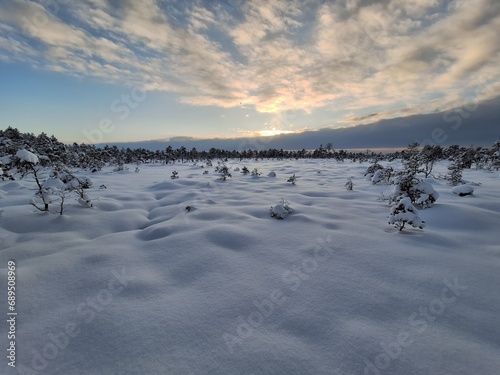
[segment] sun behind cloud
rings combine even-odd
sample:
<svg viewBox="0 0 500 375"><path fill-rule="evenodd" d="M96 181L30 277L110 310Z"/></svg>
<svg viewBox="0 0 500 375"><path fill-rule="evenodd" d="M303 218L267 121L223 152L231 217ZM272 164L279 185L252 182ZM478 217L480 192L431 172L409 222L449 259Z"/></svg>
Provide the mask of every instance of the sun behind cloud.
<svg viewBox="0 0 500 375"><path fill-rule="evenodd" d="M294 131L290 131L277 129L275 128L270 128L272 129L267 129L258 131L258 135L261 136L266 137L284 134L297 133Z"/></svg>

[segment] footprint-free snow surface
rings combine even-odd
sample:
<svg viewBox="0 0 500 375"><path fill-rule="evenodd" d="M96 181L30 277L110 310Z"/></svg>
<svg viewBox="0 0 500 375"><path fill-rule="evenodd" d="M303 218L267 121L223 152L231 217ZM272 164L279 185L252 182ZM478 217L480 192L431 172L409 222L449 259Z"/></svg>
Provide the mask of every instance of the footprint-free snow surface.
<svg viewBox="0 0 500 375"><path fill-rule="evenodd" d="M111 166L97 173L77 171L79 175L91 177L95 185L87 191L95 206L87 209L71 198L62 217L55 204L48 215L28 204L35 191L32 179L0 182L0 273L2 322L0 332L3 353L0 362L2 374L120 375L133 374L281 374L285 375L388 374L500 374L500 172L465 170L464 177L474 188L474 194L461 197L442 179L429 180L441 196L433 207L418 212L426 224L424 230L409 227L400 232L386 222L390 207L379 197L389 194L391 186L373 185L363 177L368 164L317 160L229 161L232 177L220 182L214 168L186 164L141 166L140 172L129 171L113 172ZM7 366L7 261L14 260L17 267L16 368ZM284 197L293 211L283 221L270 217L269 210ZM260 176L244 175L233 168L259 168ZM350 176L355 186L351 192L343 187ZM296 185L286 182L295 173ZM179 178L169 178L175 169Z"/></svg>

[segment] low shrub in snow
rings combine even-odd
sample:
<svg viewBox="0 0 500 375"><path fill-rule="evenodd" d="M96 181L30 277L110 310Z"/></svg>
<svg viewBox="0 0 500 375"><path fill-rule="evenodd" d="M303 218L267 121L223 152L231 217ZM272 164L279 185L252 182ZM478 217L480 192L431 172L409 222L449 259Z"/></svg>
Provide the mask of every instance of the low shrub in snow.
<svg viewBox="0 0 500 375"><path fill-rule="evenodd" d="M293 212L293 211L289 206L290 204L291 203L282 198L277 205L271 207L269 212L270 212L271 217L273 217L277 219L285 219L289 214Z"/></svg>
<svg viewBox="0 0 500 375"><path fill-rule="evenodd" d="M353 187L354 185L351 179L352 178L348 178L348 179L344 186L345 186L345 188L349 191L353 190Z"/></svg>
<svg viewBox="0 0 500 375"><path fill-rule="evenodd" d="M229 172L229 168L225 165L224 165L219 168L220 177L219 179L223 181L226 181L227 179L232 177L231 173Z"/></svg>
<svg viewBox="0 0 500 375"><path fill-rule="evenodd" d="M463 168L459 163L452 163L452 164L448 166L448 174L446 175L446 179L450 181L450 184L455 186L458 185L462 184L463 182L462 176Z"/></svg>
<svg viewBox="0 0 500 375"><path fill-rule="evenodd" d="M171 179L175 179L179 178L178 173L177 171L172 171Z"/></svg>
<svg viewBox="0 0 500 375"><path fill-rule="evenodd" d="M287 181L287 182L292 184L295 185L297 178L294 173Z"/></svg>
<svg viewBox="0 0 500 375"><path fill-rule="evenodd" d="M417 210L411 202L409 197L400 197L397 202L393 204L390 211L388 219L388 223L395 226L401 232L407 223L412 226L416 228L417 227L421 229L425 228L425 223L418 215Z"/></svg>

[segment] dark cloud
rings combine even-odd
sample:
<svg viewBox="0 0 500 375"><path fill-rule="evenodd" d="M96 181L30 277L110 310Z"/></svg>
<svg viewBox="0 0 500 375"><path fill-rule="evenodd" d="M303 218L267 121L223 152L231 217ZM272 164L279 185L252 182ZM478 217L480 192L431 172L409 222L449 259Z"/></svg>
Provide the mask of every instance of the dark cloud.
<svg viewBox="0 0 500 375"><path fill-rule="evenodd" d="M447 146L456 144L464 146L491 146L500 136L500 97L467 107L460 107L452 110L423 115L416 115L380 121L371 124L339 129L324 129L296 134L286 134L270 137L254 137L231 139L200 139L180 137L171 139L167 141L153 141L118 144L125 147L142 147L150 149L163 149L169 145L175 148L183 146L189 149L195 147L199 150L207 150L213 147L230 150L263 149L275 148L280 149L313 149L331 142L335 149L382 148L404 148L409 144L415 141L424 144Z"/></svg>

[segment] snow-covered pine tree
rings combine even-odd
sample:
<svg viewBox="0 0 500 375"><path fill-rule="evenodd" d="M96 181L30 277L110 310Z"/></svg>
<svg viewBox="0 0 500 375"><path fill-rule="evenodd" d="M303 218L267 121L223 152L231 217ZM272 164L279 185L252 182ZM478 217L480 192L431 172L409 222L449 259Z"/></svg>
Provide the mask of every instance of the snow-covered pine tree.
<svg viewBox="0 0 500 375"><path fill-rule="evenodd" d="M348 179L344 186L345 186L345 187L348 191L352 191L353 189L353 185L354 185L352 180L353 179L349 178Z"/></svg>
<svg viewBox="0 0 500 375"><path fill-rule="evenodd" d="M425 222L418 216L417 209L413 205L409 197L400 197L397 202L392 205L388 218L388 223L395 226L401 232L407 223L413 227L423 229L425 226Z"/></svg>
<svg viewBox="0 0 500 375"><path fill-rule="evenodd" d="M297 178L294 173L287 181L287 182L293 184L294 186L297 179Z"/></svg>
<svg viewBox="0 0 500 375"><path fill-rule="evenodd" d="M439 197L438 193L431 184L420 179L411 171L409 170L399 172L393 179L394 184L395 184L393 192L389 200L391 202L397 202L400 197L408 197L411 203L415 205L419 208L429 208L434 204Z"/></svg>

